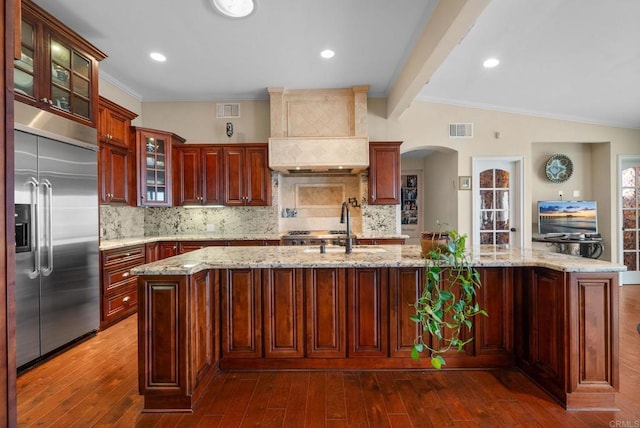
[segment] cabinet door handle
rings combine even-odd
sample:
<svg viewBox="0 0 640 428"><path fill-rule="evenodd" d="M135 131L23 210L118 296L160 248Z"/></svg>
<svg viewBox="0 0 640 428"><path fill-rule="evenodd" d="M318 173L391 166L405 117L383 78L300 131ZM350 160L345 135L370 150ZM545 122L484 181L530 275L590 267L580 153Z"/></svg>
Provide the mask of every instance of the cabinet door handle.
<svg viewBox="0 0 640 428"><path fill-rule="evenodd" d="M127 296L123 298L122 301L124 303L126 303L130 301L131 300L130 296Z"/></svg>
<svg viewBox="0 0 640 428"><path fill-rule="evenodd" d="M131 274L128 272L124 272L126 273L123 273L122 277L125 278L126 278Z"/></svg>

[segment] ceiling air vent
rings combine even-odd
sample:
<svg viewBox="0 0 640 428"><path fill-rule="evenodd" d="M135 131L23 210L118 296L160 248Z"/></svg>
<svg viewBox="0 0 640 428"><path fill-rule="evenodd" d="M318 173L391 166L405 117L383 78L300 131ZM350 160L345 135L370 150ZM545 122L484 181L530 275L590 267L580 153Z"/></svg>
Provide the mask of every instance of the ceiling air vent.
<svg viewBox="0 0 640 428"><path fill-rule="evenodd" d="M240 107L239 103L219 103L215 105L217 109L216 117L220 119L235 118L240 118Z"/></svg>
<svg viewBox="0 0 640 428"><path fill-rule="evenodd" d="M449 123L449 138L473 138L473 123Z"/></svg>

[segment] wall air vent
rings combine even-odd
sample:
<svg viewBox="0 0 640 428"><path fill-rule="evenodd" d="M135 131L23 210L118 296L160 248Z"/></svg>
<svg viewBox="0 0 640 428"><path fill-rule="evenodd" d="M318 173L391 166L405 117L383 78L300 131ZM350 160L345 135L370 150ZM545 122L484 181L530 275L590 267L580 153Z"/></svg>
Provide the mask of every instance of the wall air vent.
<svg viewBox="0 0 640 428"><path fill-rule="evenodd" d="M449 138L473 138L473 123L449 123Z"/></svg>
<svg viewBox="0 0 640 428"><path fill-rule="evenodd" d="M217 109L216 118L220 119L235 118L240 118L240 107L239 103L219 103L215 105Z"/></svg>

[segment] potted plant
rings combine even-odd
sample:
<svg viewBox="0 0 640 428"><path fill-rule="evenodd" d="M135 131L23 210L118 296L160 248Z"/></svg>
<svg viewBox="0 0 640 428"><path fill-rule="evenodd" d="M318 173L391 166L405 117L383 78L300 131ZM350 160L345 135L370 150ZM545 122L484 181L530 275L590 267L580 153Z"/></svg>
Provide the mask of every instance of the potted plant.
<svg viewBox="0 0 640 428"><path fill-rule="evenodd" d="M473 318L477 315L488 315L475 301L476 291L481 285L479 272L471 264L465 248L467 235L458 233L455 229L444 232L436 232L422 235L422 242L430 239L432 245L422 245L422 254L425 259L425 287L420 297L414 304L416 313L410 318L420 326L412 351L412 358L419 358L422 352L428 352L431 359L431 365L438 370L446 363L443 354L452 348L461 351L466 344L472 341L473 337L463 338L463 328L471 330ZM429 337L433 337L437 344L430 344Z"/></svg>

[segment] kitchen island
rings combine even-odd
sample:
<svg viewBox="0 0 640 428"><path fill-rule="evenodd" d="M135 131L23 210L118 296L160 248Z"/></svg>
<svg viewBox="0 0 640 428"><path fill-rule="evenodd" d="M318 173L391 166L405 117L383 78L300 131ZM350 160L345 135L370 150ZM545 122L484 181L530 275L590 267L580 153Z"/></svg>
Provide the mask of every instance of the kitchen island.
<svg viewBox="0 0 640 428"><path fill-rule="evenodd" d="M322 255L318 247L209 247L138 267L131 271L138 276L139 322L139 388L145 399L145 411L190 411L217 370L362 369L428 369L428 358L413 360L409 354L418 330L409 318L423 285L424 265L418 245L356 246L352 254L345 254L343 248L328 246ZM488 368L517 366L568 409L614 409L618 383L618 273L626 267L608 262L533 250L506 249L484 246L472 249L472 262L479 270L483 283L476 300L490 315L478 318L468 334L475 339L460 352L446 353L447 368Z"/></svg>

